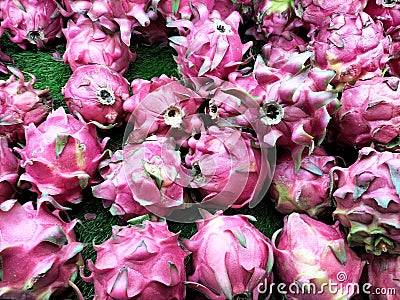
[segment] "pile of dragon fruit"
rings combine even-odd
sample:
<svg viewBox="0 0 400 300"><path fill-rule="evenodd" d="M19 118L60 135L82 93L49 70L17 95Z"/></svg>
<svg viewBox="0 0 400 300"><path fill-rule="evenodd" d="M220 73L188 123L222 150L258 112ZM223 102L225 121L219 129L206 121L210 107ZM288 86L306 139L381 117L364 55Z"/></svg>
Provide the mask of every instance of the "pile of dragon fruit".
<svg viewBox="0 0 400 300"><path fill-rule="evenodd" d="M65 299L69 297L84 299L78 284L80 279L94 286L94 299L302 299L399 299L400 291L400 3L388 0L319 0L116 0L0 0L0 34L25 51L53 52L54 59L69 65L72 74L61 91L35 88L36 76L18 68L4 46L0 57L0 108L0 299ZM103 243L88 245L80 241L74 230L80 221L69 217L70 211L79 210L86 192L98 199L109 213L120 218L122 226L112 226L112 235ZM148 80L138 78L128 81L124 76L137 58L135 51L138 44L172 46L179 78L164 75ZM256 209L260 201L270 201L282 216L284 225L270 239L260 232L256 218L240 213L243 208ZM197 208L184 217L185 222L196 222L198 232L186 239L168 229L171 218L179 221L189 207ZM124 133L124 142L117 148L108 146L116 132ZM92 246L97 254L95 260L83 260L82 249ZM58 107L53 102L52 93L62 93L65 105ZM56 54L54 45L64 45L65 52ZM238 214L224 214L228 208Z"/></svg>

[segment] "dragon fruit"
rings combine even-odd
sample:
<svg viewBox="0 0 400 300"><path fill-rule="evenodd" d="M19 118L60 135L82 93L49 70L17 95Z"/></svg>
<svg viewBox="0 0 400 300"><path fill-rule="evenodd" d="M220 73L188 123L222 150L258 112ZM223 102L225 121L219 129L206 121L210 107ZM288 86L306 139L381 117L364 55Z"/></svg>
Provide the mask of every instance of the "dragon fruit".
<svg viewBox="0 0 400 300"><path fill-rule="evenodd" d="M46 45L58 38L62 37L63 18L61 14L56 0L2 0L0 3L0 10L2 13L2 19L0 33L4 30L9 33L10 39L12 42L18 44L22 49L26 49L28 44L33 44L39 49L44 49Z"/></svg>
<svg viewBox="0 0 400 300"><path fill-rule="evenodd" d="M291 31L284 31L280 36L275 35L270 37L267 42L262 49L262 56L265 61L267 66L279 69L282 66L286 63L290 56L296 53L305 52L307 44L303 39Z"/></svg>
<svg viewBox="0 0 400 300"><path fill-rule="evenodd" d="M306 156L303 155L299 171L296 172L294 163L289 151L278 157L274 174L269 191L272 199L276 204L276 209L283 214L289 214L293 212L307 213L311 217L316 218L320 217L329 212L333 205L330 199L329 191L330 187L330 171L336 164L336 159L332 156L328 156L322 148L316 148L312 155Z"/></svg>
<svg viewBox="0 0 400 300"><path fill-rule="evenodd" d="M395 256L386 254L386 255L377 256L373 255L368 255L368 280L369 286L368 291L370 300L397 300L400 293L399 279L400 277L399 270L400 256Z"/></svg>
<svg viewBox="0 0 400 300"><path fill-rule="evenodd" d="M95 125L84 121L75 119L73 116L65 113L64 109L61 107L49 115L43 123L37 127L32 123L27 126L25 131L26 141L26 146L22 149L15 149L22 156L22 165L25 169L25 173L21 174L20 181L30 182L31 186L31 190L37 193L46 200L56 200L52 202L62 205L69 203L79 203L82 199L82 190L87 187L96 182L96 173L99 162L105 158L108 154L104 149L108 138L104 139L101 144L98 138Z"/></svg>
<svg viewBox="0 0 400 300"><path fill-rule="evenodd" d="M343 0L335 2L327 0L295 0L294 5L297 13L305 24L311 25L311 32L318 28L325 20L333 15L333 14L338 13L357 14L363 11L367 4L373 1L363 0Z"/></svg>
<svg viewBox="0 0 400 300"><path fill-rule="evenodd" d="M337 93L329 84L335 75L334 71L320 69L306 64L311 52L294 53L279 69L266 66L260 55L258 56L254 68L254 77L258 83L257 90L261 99L260 106L262 116L261 121L266 125L271 126L272 134L264 136L264 141L289 149L296 164L296 171L300 166L301 157L306 147L311 154L314 147L320 145L324 140L330 116L339 106L337 98ZM252 90L247 91L253 95Z"/></svg>
<svg viewBox="0 0 400 300"><path fill-rule="evenodd" d="M1 233L0 246L1 267L2 273L0 284L0 299L48 299L59 294L64 291L70 286L75 286L73 282L78 274L78 266L82 265L83 261L80 253L85 246L81 243L76 241L75 235L73 230L78 220L76 219L68 223L62 220L58 211L50 212L44 205L35 209L31 201L21 205L15 200L8 200L0 205L0 229Z"/></svg>
<svg viewBox="0 0 400 300"><path fill-rule="evenodd" d="M397 103L400 96L400 91L399 87L400 79L396 77L376 77L366 80L359 80L353 85L345 85L342 93L341 102L341 107L335 115L336 126L338 131L337 142L346 145L359 148L373 144L382 147L393 147L392 143L398 143L397 139L400 134L400 107Z"/></svg>
<svg viewBox="0 0 400 300"><path fill-rule="evenodd" d="M183 207L187 197L185 192L185 188L188 184L190 174L184 167L181 162L180 151L175 150L176 146L175 141L170 138L159 136L151 136L141 143L132 144L128 144L123 148L124 168L127 180L133 194L133 198L141 205L156 215L164 217Z"/></svg>
<svg viewBox="0 0 400 300"><path fill-rule="evenodd" d="M210 14L204 4L198 4L196 8L199 16L192 21L186 20L179 20L174 22L170 22L168 26L180 29L187 28L188 32L185 35L170 37L171 45L177 52L175 59L181 75L185 77L196 77L206 75L210 75L218 77L222 79L227 79L229 73L235 71L242 63L243 56L251 46L252 42L242 44L238 31L239 24L241 21L241 15L236 11L232 12L227 18L223 19L218 11L212 11Z"/></svg>
<svg viewBox="0 0 400 300"><path fill-rule="evenodd" d="M169 231L166 222L154 222L146 220L136 226L113 226L111 238L99 245L94 245L97 255L96 262L88 261L88 269L93 273L88 277L81 274L82 278L86 281L94 283L95 294L94 299L99 300L109 300L116 299L120 300L137 299L185 299L186 292L183 282L186 277L184 261L188 254L179 246L178 235Z"/></svg>
<svg viewBox="0 0 400 300"><path fill-rule="evenodd" d="M373 19L381 21L386 32L387 33L391 32L392 30L397 28L400 24L400 5L397 1L387 0L373 0L371 1L367 1L367 5L364 10L364 12L368 13Z"/></svg>
<svg viewBox="0 0 400 300"><path fill-rule="evenodd" d="M130 85L132 93L132 96L127 99L123 104L124 110L128 112L133 113L140 103L151 93L156 90L160 87L169 83L179 81L173 77L171 78L163 74L159 77L154 77L150 80L147 80L139 78L133 79ZM131 116L129 113L126 121L128 121Z"/></svg>
<svg viewBox="0 0 400 300"><path fill-rule="evenodd" d="M179 81L175 79L161 76L159 79L154 79L150 82L139 79L134 80L131 85L133 92L133 96L124 103L124 109L131 112L129 121L133 127L129 137L132 142L136 143L155 133L160 136L171 135L178 140L185 139L193 133L201 130L203 124L197 115L197 111L204 100L196 92L185 86Z"/></svg>
<svg viewBox="0 0 400 300"><path fill-rule="evenodd" d="M32 123L38 125L43 121L52 109L53 103L49 88L43 90L35 89L34 86L36 82L36 79L34 75L26 73L31 77L29 81L25 81L25 77L21 71L12 67L8 67L12 74L7 80L0 80L0 134L5 135L10 142L24 141L24 126Z"/></svg>
<svg viewBox="0 0 400 300"><path fill-rule="evenodd" d="M359 157L352 165L347 168L343 168L335 167L332 171L337 177L333 196L336 202L336 209L333 214L334 218L340 221L341 224L349 230L347 239L351 247L364 247L367 252L379 255L385 252L400 255L400 235L399 222L400 200L399 166L400 162L400 154L385 151L380 152L368 147L363 147L359 152Z"/></svg>
<svg viewBox="0 0 400 300"><path fill-rule="evenodd" d="M129 82L123 76L104 65L85 65L77 68L73 73L62 90L63 95L69 109L72 113L77 112L87 121L95 121L105 126L113 124L120 126L125 116L123 109L123 103L129 96Z"/></svg>
<svg viewBox="0 0 400 300"><path fill-rule="evenodd" d="M100 25L81 15L80 15L76 22L69 20L67 26L63 31L67 41L66 50L63 56L64 62L69 64L73 71L80 66L94 63L106 65L115 71L121 74L125 73L130 65L136 58L136 54L132 52L127 45L122 42L119 32L112 32L106 29L102 29Z"/></svg>
<svg viewBox="0 0 400 300"><path fill-rule="evenodd" d="M17 182L19 176L18 171L19 173L19 159L13 154L11 149L9 148L7 139L3 136L0 136L0 157L2 158L2 162L0 165L0 203L12 198L15 195Z"/></svg>
<svg viewBox="0 0 400 300"><path fill-rule="evenodd" d="M192 258L193 274L190 274L189 279L185 284L189 287L197 290L204 294L208 299L258 299L259 286L264 285L268 288L273 280L272 268L274 263L272 246L268 238L255 228L248 220L255 221L254 217L241 215L225 216L218 214L197 222L198 232L188 240L184 241L185 247L192 252Z"/></svg>
<svg viewBox="0 0 400 300"><path fill-rule="evenodd" d="M246 31L246 34L253 35L258 40L268 40L270 35L281 35L284 31L289 31L301 26L302 22L295 16L295 12L290 1L261 0L262 1L254 1L254 13L253 18L255 25Z"/></svg>
<svg viewBox="0 0 400 300"><path fill-rule="evenodd" d="M232 205L233 208L239 208L249 203L260 189L260 184L264 182L266 178L260 177L261 165L261 150L251 145L258 142L249 134L240 131L235 128L211 126L206 132L202 132L199 138L195 135L188 140L189 152L185 157L186 166L191 169L194 175L190 186L199 190L204 197L202 201L219 209L224 209Z"/></svg>
<svg viewBox="0 0 400 300"><path fill-rule="evenodd" d="M94 22L98 23L103 27L113 32L120 31L122 41L126 46L130 47L131 33L136 27L143 26L149 26L151 19L156 17L155 12L151 10L148 10L150 2L149 0L142 0L138 1L128 0L118 0L114 1L100 0L70 0L70 6L71 10L78 14L84 14Z"/></svg>
<svg viewBox="0 0 400 300"><path fill-rule="evenodd" d="M330 18L325 19L320 27L318 33L312 38L311 47L315 54L314 56L315 64L322 69L331 69L336 71L335 83L339 83L352 82L358 79L370 78L376 75L380 76L384 67L387 62L390 42L390 38L383 34L382 22L375 22L367 13L361 12L357 14L335 14Z"/></svg>
<svg viewBox="0 0 400 300"><path fill-rule="evenodd" d="M110 207L110 211L112 215L116 215L127 221L135 217L149 213L146 209L137 202L134 198L126 176L130 175L125 173L127 170L123 167L125 162L122 150L117 150L110 159L107 159L101 162L99 166L100 173L104 181L97 185L92 187L92 193L96 198L103 199L103 203L105 207Z"/></svg>
<svg viewBox="0 0 400 300"><path fill-rule="evenodd" d="M360 279L364 264L356 254L346 243L346 238L339 228L338 222L331 226L316 220L304 214L293 213L285 217L283 228L275 232L271 239L274 248L275 266L275 275L286 285L287 299L300 299L304 300L313 299L327 300L336 299L349 299L358 292L355 287Z"/></svg>

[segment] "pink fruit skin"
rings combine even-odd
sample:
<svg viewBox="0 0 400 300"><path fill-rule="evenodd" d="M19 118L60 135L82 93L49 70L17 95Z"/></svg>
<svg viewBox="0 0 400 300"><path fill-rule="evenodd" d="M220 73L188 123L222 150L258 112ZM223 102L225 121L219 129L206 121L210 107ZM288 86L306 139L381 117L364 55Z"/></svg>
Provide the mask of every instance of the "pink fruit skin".
<svg viewBox="0 0 400 300"><path fill-rule="evenodd" d="M10 142L24 141L24 126L25 126L31 123L38 125L46 118L52 108L53 104L52 98L50 94L50 90L47 88L43 90L35 89L34 86L36 79L34 75L27 73L31 77L29 81L25 81L24 74L16 68L10 67L12 75L5 81L0 80L0 134L5 135Z"/></svg>
<svg viewBox="0 0 400 300"><path fill-rule="evenodd" d="M106 65L115 71L121 74L125 73L129 67L130 63L136 59L136 54L131 51L128 46L121 41L120 34L103 28L97 23L82 15L75 21L69 20L67 26L63 31L67 41L66 50L63 56L64 63L68 63L73 72L78 66L96 63Z"/></svg>
<svg viewBox="0 0 400 300"><path fill-rule="evenodd" d="M353 85L345 85L342 93L341 102L341 107L335 115L336 126L338 131L337 141L342 144L358 148L369 146L373 143L383 145L387 144L398 137L400 133L400 105L397 104L400 93L399 85L400 81L398 77L375 77L367 80L359 80Z"/></svg>
<svg viewBox="0 0 400 300"><path fill-rule="evenodd" d="M91 123L88 124L82 120L77 120L71 115L65 113L64 109L61 107L49 115L47 119L42 124L36 127L33 123L26 127L26 146L22 149L14 149L22 156L22 165L25 169L25 173L21 175L20 180L28 182L32 184L31 190L44 197L52 197L58 204L63 205L69 203L79 203L82 199L82 189L89 186L97 181L96 175L98 164L109 154L104 150L108 138L104 139L101 144L98 138L95 125Z"/></svg>
<svg viewBox="0 0 400 300"><path fill-rule="evenodd" d="M291 156L290 152L286 152L277 159L274 175L269 191L273 201L276 203L276 209L283 214L289 214L293 212L297 212L306 213L312 217L317 218L330 210L333 206L329 193L330 189L330 171L336 164L336 159L332 156L328 156L322 148L318 148L310 155L303 155L300 168L296 173L296 167Z"/></svg>
<svg viewBox="0 0 400 300"><path fill-rule="evenodd" d="M10 0L0 1L0 10L2 14L2 19L0 31L0 36L3 30L9 32L11 41L23 49L26 49L28 44L33 44L39 49L45 49L47 44L62 36L63 19L59 9L56 0L20 0L16 1Z"/></svg>
<svg viewBox="0 0 400 300"><path fill-rule="evenodd" d="M382 256L370 255L368 257L368 283L371 285L369 289L370 293L369 297L372 300L394 300L398 299L400 293L399 278L400 276L398 267L400 263L400 256L387 255L380 255Z"/></svg>
<svg viewBox="0 0 400 300"><path fill-rule="evenodd" d="M327 0L295 0L295 4L300 10L302 19L305 23L309 23L313 27L317 29L324 21L327 18L336 13L341 13L356 14L363 11L366 6L368 2L372 2L374 1L362 0L342 0L334 2Z"/></svg>
<svg viewBox="0 0 400 300"><path fill-rule="evenodd" d="M358 79L370 78L376 75L380 76L388 58L390 38L384 35L381 21L375 22L367 13L361 12L355 15L353 14L335 14L330 18L325 19L318 32L313 38L311 43L311 47L315 53L315 61L316 65L323 69L330 69L335 70L337 74L334 81L339 83L352 82Z"/></svg>
<svg viewBox="0 0 400 300"><path fill-rule="evenodd" d="M266 179L259 178L261 161L261 152L256 148L251 148L251 141L255 142L250 134L242 133L234 128L212 126L208 128L208 132L203 132L198 140L194 136L188 140L189 152L185 158L185 162L188 167L192 169L195 174L191 186L199 189L200 193L204 196L203 202L212 202L215 207L222 209L227 206L232 205L233 208L239 208L244 206L250 202L254 195L259 181L263 182Z"/></svg>
<svg viewBox="0 0 400 300"><path fill-rule="evenodd" d="M186 32L185 35L170 37L171 45L177 52L175 59L181 74L185 77L197 77L205 75L209 75L218 77L222 79L226 79L230 73L236 70L242 63L243 56L251 46L251 42L242 44L238 31L239 24L241 21L241 15L236 11L232 12L229 16L223 19L218 11L209 12L205 6L200 4L196 7L198 16L191 21L187 20L180 20L170 23L169 26L178 28L182 33ZM184 29L187 28L187 33Z"/></svg>
<svg viewBox="0 0 400 300"><path fill-rule="evenodd" d="M184 241L185 247L192 252L192 265L194 273L189 275L186 285L201 292L209 299L236 299L240 295L247 300L251 294L253 299L258 299L258 291L257 287L261 284L270 284L273 280L272 268L274 263L272 246L269 240L248 221L255 221L254 217L244 215L226 216L218 214L197 222L198 232L189 239Z"/></svg>
<svg viewBox="0 0 400 300"><path fill-rule="evenodd" d="M114 124L118 126L122 125L122 122L125 115L123 108L123 102L129 98L129 82L123 76L104 65L85 65L77 68L73 73L62 90L64 97L69 109L72 113L77 112L87 121L95 121L105 126Z"/></svg>
<svg viewBox="0 0 400 300"><path fill-rule="evenodd" d="M144 299L169 299L184 300L186 294L183 282L186 277L184 260L188 254L178 245L178 235L169 231L166 222L153 222L147 220L137 226L113 226L112 237L99 245L94 245L97 255L95 264L88 260L88 269L93 273L88 277L82 276L85 281L93 282L95 291L94 300L115 300Z"/></svg>
<svg viewBox="0 0 400 300"><path fill-rule="evenodd" d="M150 0L116 0L112 1L102 0L70 0L70 9L77 14L85 14L94 22L98 23L103 27L114 32L120 31L122 40L125 45L130 46L131 39L131 35L135 28L142 26L145 27L149 25L151 20L155 17L155 12L149 8Z"/></svg>
<svg viewBox="0 0 400 300"><path fill-rule="evenodd" d="M291 284L296 282L299 287L299 293L294 293L289 289L287 295L288 299L296 299L313 300L318 299L325 300L350 298L355 294L355 290L347 289L346 285L359 283L364 264L352 249L347 245L345 235L340 231L338 223L331 226L316 220L304 214L292 213L284 219L284 227L273 234L272 241L274 247L275 267L275 274L287 287ZM301 285L309 285L314 284L316 292L323 289L324 293L301 293ZM332 294L327 287L329 282L335 284L337 293ZM341 280L340 274L345 274L345 280Z"/></svg>
<svg viewBox="0 0 400 300"><path fill-rule="evenodd" d="M364 10L364 12L368 13L373 19L381 21L385 30L388 34L397 28L400 24L400 4L396 1L375 0L371 1L367 1L367 5Z"/></svg>
<svg viewBox="0 0 400 300"><path fill-rule="evenodd" d="M19 173L19 159L13 154L11 149L9 148L7 139L3 136L0 136L0 155L1 159L0 170L0 203L12 198L16 192L17 181L19 176L18 171Z"/></svg>
<svg viewBox="0 0 400 300"><path fill-rule="evenodd" d="M124 159L122 150L117 150L110 159L107 159L101 162L99 166L100 173L104 181L97 185L92 187L92 192L95 197L103 200L104 207L110 207L111 214L116 215L127 221L132 218L149 213L146 209L137 202L134 198L126 176L131 176L124 167L125 160Z"/></svg>
<svg viewBox="0 0 400 300"><path fill-rule="evenodd" d="M15 200L8 200L0 205L0 229L1 233L0 246L0 253L2 260L2 279L0 283L0 297L5 297L14 290L25 291L34 299L49 299L51 295L55 296L69 287L69 282L78 271L78 266L84 263L80 253L85 245L76 240L73 229L78 221L77 219L67 223L62 220L58 211L51 212L44 206L35 209L31 201L21 205ZM25 298L3 298L7 299L27 299Z"/></svg>
<svg viewBox="0 0 400 300"><path fill-rule="evenodd" d="M278 36L271 36L263 47L262 50L262 55L266 62L267 66L279 69L283 65L285 64L292 54L296 53L305 52L307 44L302 38L298 36L294 33L290 31L287 31Z"/></svg>
<svg viewBox="0 0 400 300"><path fill-rule="evenodd" d="M190 136L194 132L199 131L202 123L197 116L197 111L204 99L191 89L185 86L175 78L169 78L163 75L158 78L154 78L150 81L139 79L134 79L131 84L133 94L124 104L124 109L131 113L127 115L128 122L132 123L133 129L130 135L131 141L135 143L152 135L164 136L174 132L182 136L183 140ZM173 110L173 118L167 113ZM173 137L178 139L177 134Z"/></svg>
<svg viewBox="0 0 400 300"><path fill-rule="evenodd" d="M179 151L175 150L175 143L170 139L163 137L154 135L141 143L126 145L123 150L123 154L125 161L124 168L126 173L126 177L134 198L137 202L153 213L159 216L166 216L178 209L182 208L184 204L186 196L184 189L188 184L189 173L182 164Z"/></svg>
<svg viewBox="0 0 400 300"><path fill-rule="evenodd" d="M334 218L340 221L341 224L348 229L348 241L350 246L355 247L363 247L368 252L376 255L380 255L385 252L397 255L400 255L400 232L399 228L400 196L399 168L400 162L400 153L385 151L378 151L370 147L364 147L358 151L359 155L356 161L347 168L337 168L331 171L337 176L335 183L335 188L332 194L336 203L336 209L333 214Z"/></svg>
<svg viewBox="0 0 400 300"><path fill-rule="evenodd" d="M193 13L192 6L196 6L200 3L203 3L208 11L210 11L214 8L215 0L210 0L202 1L196 0L192 1L184 0L180 0L177 7L175 7L175 1L171 0L152 0L153 6L157 7L157 9L161 14L163 16L168 20L180 20L182 19L189 20L193 17Z"/></svg>

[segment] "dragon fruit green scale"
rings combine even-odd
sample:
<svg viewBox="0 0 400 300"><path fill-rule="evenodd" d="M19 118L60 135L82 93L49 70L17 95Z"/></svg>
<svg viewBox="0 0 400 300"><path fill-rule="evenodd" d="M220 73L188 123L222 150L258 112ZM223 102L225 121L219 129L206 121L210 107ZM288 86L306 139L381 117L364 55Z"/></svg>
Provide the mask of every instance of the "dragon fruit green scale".
<svg viewBox="0 0 400 300"><path fill-rule="evenodd" d="M88 261L88 268L92 273L87 277L81 274L84 281L93 282L95 291L94 300L109 300L152 299L181 300L185 299L186 290L183 282L186 277L184 260L189 253L179 246L178 235L169 231L166 222L156 222L145 220L140 224L125 226L113 226L112 231L112 236L102 244L93 246L97 254L96 262Z"/></svg>
<svg viewBox="0 0 400 300"><path fill-rule="evenodd" d="M386 151L381 152L369 147L360 149L358 158L352 165L347 168L333 168L331 172L337 177L333 196L336 202L336 209L333 214L334 218L340 221L341 224L349 230L347 238L350 246L355 247L357 246L364 247L367 252L379 255L385 252L398 255L400 251L400 153L394 153Z"/></svg>
<svg viewBox="0 0 400 300"><path fill-rule="evenodd" d="M95 124L76 119L71 115L65 113L64 108L61 107L49 115L45 121L36 127L33 123L26 127L26 146L22 149L15 149L22 156L22 165L25 169L25 173L21 174L20 181L25 181L31 183L31 190L37 193L41 196L54 200L60 205L64 205L68 203L79 203L82 199L82 190L86 187L96 182L96 174L99 163L108 155L108 151L104 151L107 140L107 138L100 142L97 136Z"/></svg>

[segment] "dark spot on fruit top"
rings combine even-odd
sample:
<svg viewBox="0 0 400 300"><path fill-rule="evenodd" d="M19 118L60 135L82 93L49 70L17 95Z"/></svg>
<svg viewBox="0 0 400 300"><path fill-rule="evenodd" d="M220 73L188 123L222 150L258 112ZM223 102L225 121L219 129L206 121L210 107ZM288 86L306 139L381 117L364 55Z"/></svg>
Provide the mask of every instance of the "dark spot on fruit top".
<svg viewBox="0 0 400 300"><path fill-rule="evenodd" d="M103 104L107 105L108 103L109 105L114 103L114 98L112 94L108 91L104 89L102 89L98 92L98 96L104 101Z"/></svg>
<svg viewBox="0 0 400 300"><path fill-rule="evenodd" d="M34 41L39 40L40 40L40 36L41 36L39 31L35 30L31 30L33 31L29 31L27 34L27 38Z"/></svg>
<svg viewBox="0 0 400 300"><path fill-rule="evenodd" d="M225 33L225 27L222 25L217 25L216 27L218 31L222 32L220 33Z"/></svg>
<svg viewBox="0 0 400 300"><path fill-rule="evenodd" d="M234 295L232 299L235 300L251 300L252 298L252 297L248 292L244 292L244 293Z"/></svg>
<svg viewBox="0 0 400 300"><path fill-rule="evenodd" d="M174 117L176 112L174 111L176 110L169 110L168 113L169 118L170 117Z"/></svg>
<svg viewBox="0 0 400 300"><path fill-rule="evenodd" d="M263 106L263 109L267 117L271 119L275 119L280 115L279 110L277 106L273 104L267 104Z"/></svg>
<svg viewBox="0 0 400 300"><path fill-rule="evenodd" d="M391 7L395 6L395 5L397 1L395 0L384 0L382 3L383 6L386 7Z"/></svg>
<svg viewBox="0 0 400 300"><path fill-rule="evenodd" d="M201 169L198 162L195 162L194 161L193 166L194 171L195 169L196 175L201 174Z"/></svg>
<svg viewBox="0 0 400 300"><path fill-rule="evenodd" d="M217 111L217 106L215 105L211 105L210 108L211 113L216 113Z"/></svg>

